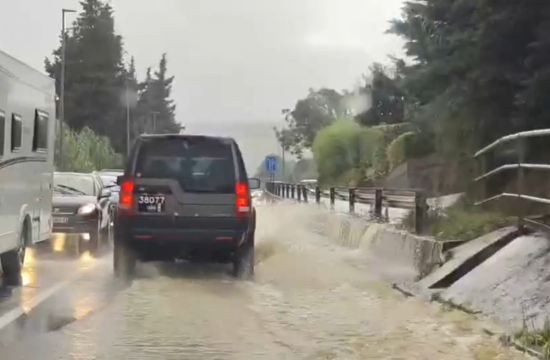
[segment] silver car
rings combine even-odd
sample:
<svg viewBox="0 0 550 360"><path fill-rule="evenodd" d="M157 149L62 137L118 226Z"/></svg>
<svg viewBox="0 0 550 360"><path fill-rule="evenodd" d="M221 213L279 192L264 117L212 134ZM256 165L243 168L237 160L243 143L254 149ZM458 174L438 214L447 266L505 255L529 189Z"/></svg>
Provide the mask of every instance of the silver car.
<svg viewBox="0 0 550 360"><path fill-rule="evenodd" d="M113 215L117 208L119 200L119 196L120 188L117 184L117 177L122 173L108 172L99 172L98 174L102 181L105 187L111 192L110 203L110 214Z"/></svg>

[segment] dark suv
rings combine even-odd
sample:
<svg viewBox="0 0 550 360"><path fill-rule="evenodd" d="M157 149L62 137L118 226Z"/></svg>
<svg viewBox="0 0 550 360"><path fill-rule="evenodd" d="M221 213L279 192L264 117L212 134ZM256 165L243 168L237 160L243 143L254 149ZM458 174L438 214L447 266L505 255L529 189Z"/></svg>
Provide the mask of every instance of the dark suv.
<svg viewBox="0 0 550 360"><path fill-rule="evenodd" d="M259 179L248 179L241 152L235 141L230 138L190 135L163 135L142 135L135 142L128 158L123 175L119 176L117 181L120 186L119 203L114 225L114 272L117 277L132 276L135 269L136 261L172 261L176 259L228 263L232 262L235 276L249 278L254 273L254 255L256 214L251 201L250 190L260 187Z"/></svg>

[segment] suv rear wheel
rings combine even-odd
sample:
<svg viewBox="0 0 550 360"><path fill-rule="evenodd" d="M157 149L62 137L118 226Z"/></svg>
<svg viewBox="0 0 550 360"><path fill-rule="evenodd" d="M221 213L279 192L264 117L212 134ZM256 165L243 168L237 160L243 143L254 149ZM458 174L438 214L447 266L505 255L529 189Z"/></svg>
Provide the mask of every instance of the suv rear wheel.
<svg viewBox="0 0 550 360"><path fill-rule="evenodd" d="M114 241L113 258L113 268L115 277L120 278L131 278L135 273L136 264L137 260L135 254L123 244L119 241Z"/></svg>
<svg viewBox="0 0 550 360"><path fill-rule="evenodd" d="M255 263L254 259L255 245L255 237L253 232L248 238L246 242L242 244L236 252L235 257L233 263L233 273L235 277L245 280L251 280L254 275L254 269Z"/></svg>

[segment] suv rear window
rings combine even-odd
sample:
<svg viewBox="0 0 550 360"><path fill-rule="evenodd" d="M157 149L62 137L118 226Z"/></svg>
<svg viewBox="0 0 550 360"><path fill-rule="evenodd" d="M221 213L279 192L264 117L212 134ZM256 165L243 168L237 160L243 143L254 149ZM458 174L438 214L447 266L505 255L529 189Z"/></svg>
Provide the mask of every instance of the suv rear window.
<svg viewBox="0 0 550 360"><path fill-rule="evenodd" d="M144 140L139 149L136 163L135 176L144 178L173 179L178 182L183 191L187 192L226 193L234 193L236 180L235 167L233 159L233 153L231 144L217 139L198 137L190 138L164 138Z"/></svg>

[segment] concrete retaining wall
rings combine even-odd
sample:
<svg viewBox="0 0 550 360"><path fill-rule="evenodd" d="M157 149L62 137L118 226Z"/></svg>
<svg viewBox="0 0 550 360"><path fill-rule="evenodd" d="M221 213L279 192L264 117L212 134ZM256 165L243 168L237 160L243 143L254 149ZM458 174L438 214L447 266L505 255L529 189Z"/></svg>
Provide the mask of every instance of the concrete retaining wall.
<svg viewBox="0 0 550 360"><path fill-rule="evenodd" d="M369 222L366 218L354 217L336 212L331 212L323 209L315 218L315 224L311 224L316 230L342 246L353 249L362 249L372 256L387 262L393 263L401 267L407 267L419 278L429 273L434 267L444 262L443 250L443 243L432 239L411 234L407 232L398 230L392 224L381 224ZM276 201L283 200L280 198L271 198Z"/></svg>
<svg viewBox="0 0 550 360"><path fill-rule="evenodd" d="M443 248L443 243L424 237L414 235L397 229L393 225L373 223L361 218L355 218L335 213L329 213L322 220L324 226L322 232L341 246L353 249L362 249L377 258L404 267L408 267L418 278L427 274L436 266L444 263Z"/></svg>

